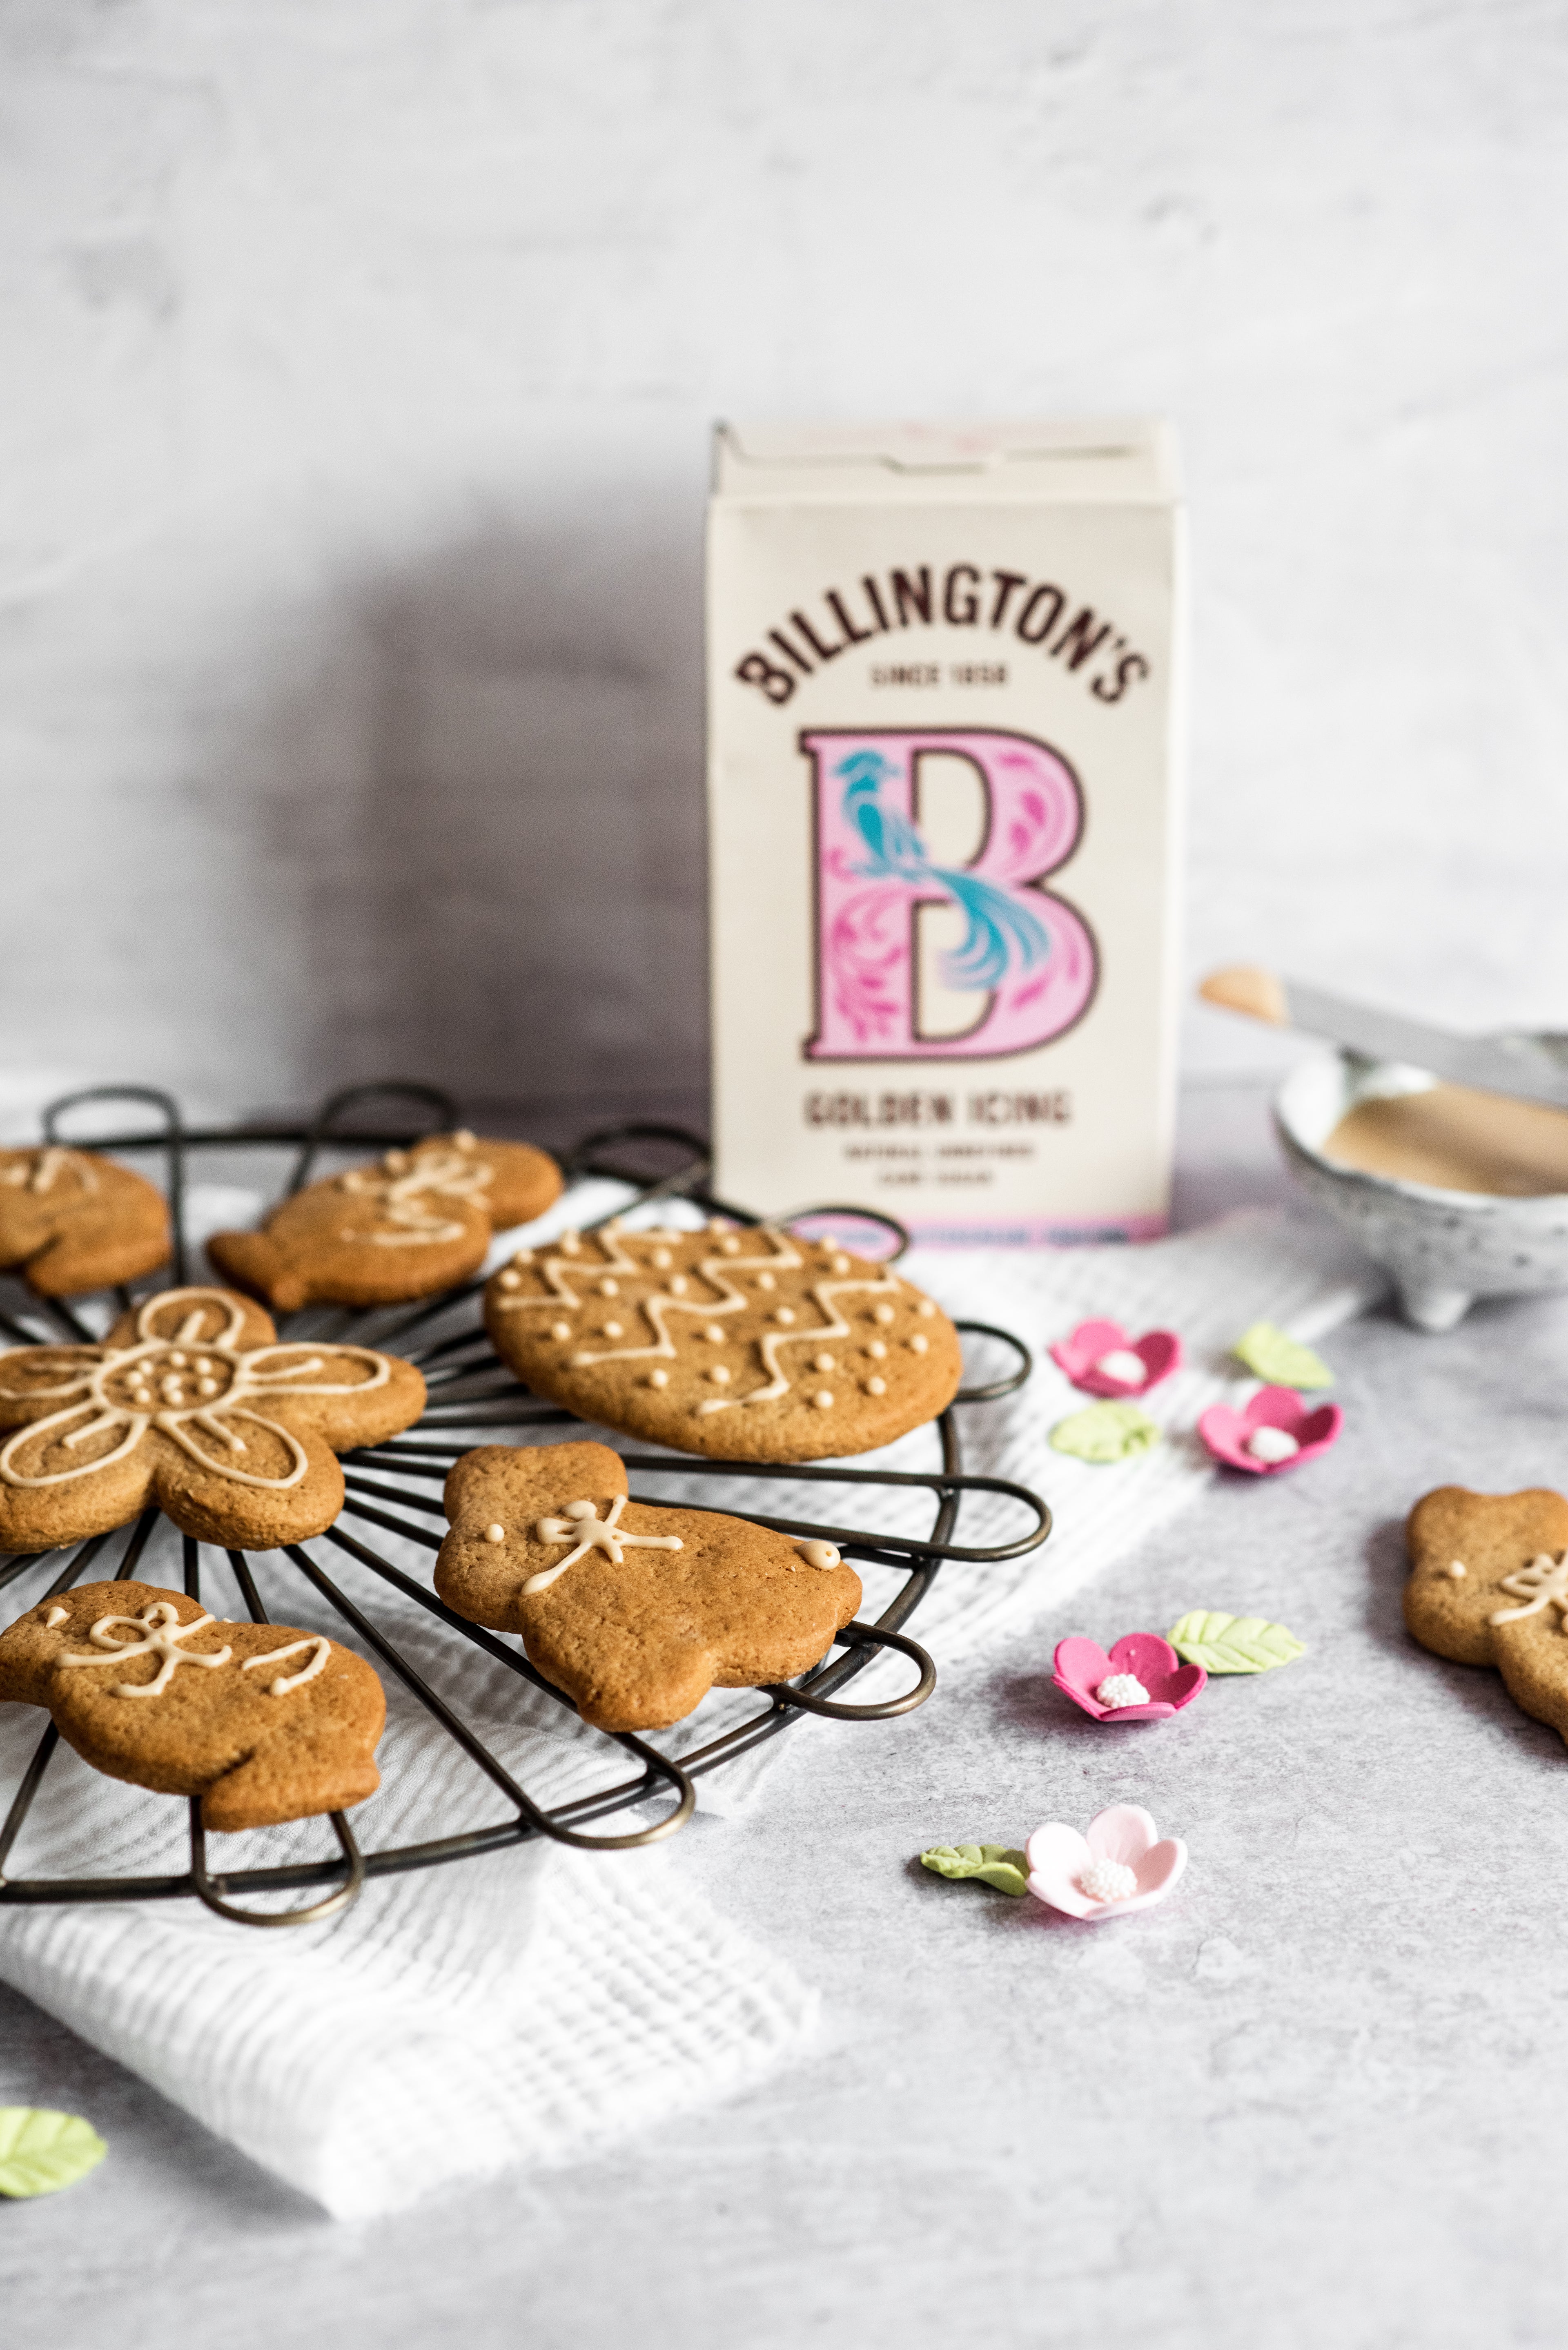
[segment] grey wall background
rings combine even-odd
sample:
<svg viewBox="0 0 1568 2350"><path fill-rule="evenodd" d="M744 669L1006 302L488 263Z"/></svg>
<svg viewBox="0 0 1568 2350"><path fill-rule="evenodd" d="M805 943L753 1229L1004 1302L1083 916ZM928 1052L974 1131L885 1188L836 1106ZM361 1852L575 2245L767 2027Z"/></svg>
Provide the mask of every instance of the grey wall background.
<svg viewBox="0 0 1568 2350"><path fill-rule="evenodd" d="M0 11L0 747L5 798L0 1117L16 1131L49 1090L113 1074L177 1083L203 1108L284 1103L389 1066L445 1072L476 1097L692 1087L703 1069L699 536L713 414L867 416L1168 410L1186 438L1196 549L1190 962L1255 956L1461 1021L1567 1020L1568 492L1561 430L1568 373L1568 10L1519 0L9 0ZM1251 1032L1195 1014L1189 1052L1199 1069L1259 1059Z"/></svg>

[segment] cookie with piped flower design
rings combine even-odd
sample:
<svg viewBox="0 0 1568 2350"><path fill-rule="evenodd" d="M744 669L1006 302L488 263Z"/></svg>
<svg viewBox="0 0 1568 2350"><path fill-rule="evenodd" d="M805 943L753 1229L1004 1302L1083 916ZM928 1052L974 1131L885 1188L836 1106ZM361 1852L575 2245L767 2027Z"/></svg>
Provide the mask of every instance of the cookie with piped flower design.
<svg viewBox="0 0 1568 2350"><path fill-rule="evenodd" d="M493 1232L532 1222L560 1195L563 1177L553 1158L530 1145L483 1139L463 1128L386 1153L379 1162L350 1169L306 1187L272 1210L257 1232L217 1232L207 1243L209 1257L224 1278L279 1312L291 1313L312 1302L368 1308L430 1296L475 1273L488 1251Z"/></svg>
<svg viewBox="0 0 1568 2350"><path fill-rule="evenodd" d="M793 1538L719 1512L631 1503L625 1465L617 1452L593 1440L535 1448L482 1447L460 1459L446 1481L443 1497L452 1529L441 1547L434 1581L442 1599L469 1621L520 1634L530 1662L573 1700L587 1721L611 1732L669 1727L690 1712L713 1687L757 1687L787 1679L816 1664L861 1603L861 1581L831 1544Z"/></svg>
<svg viewBox="0 0 1568 2350"><path fill-rule="evenodd" d="M234 1831L312 1815L362 1802L379 1785L374 1752L385 1721L385 1699L378 1676L364 1659L327 1637L274 1623L219 1622L184 1593L125 1580L83 1586L37 1604L0 1636L0 1699L44 1707L68 1744L99 1772L155 1792L200 1798L207 1829Z"/></svg>
<svg viewBox="0 0 1568 2350"><path fill-rule="evenodd" d="M485 1286L485 1324L497 1353L532 1390L589 1420L678 1450L748 1461L797 1462L858 1453L889 1442L943 1410L960 1387L963 1365L958 1331L935 1303L888 1266L772 1226L742 1228L714 1222L699 1232L604 1227L518 1253Z"/></svg>
<svg viewBox="0 0 1568 2350"><path fill-rule="evenodd" d="M0 1271L16 1274L37 1296L69 1297L131 1281L163 1266L171 1250L168 1207L162 1194L136 1172L96 1153L53 1145L0 1150Z"/></svg>
<svg viewBox="0 0 1568 2350"><path fill-rule="evenodd" d="M112 1530L156 1502L184 1533L204 1542L244 1549L272 1547L322 1533L337 1517L346 1490L337 1455L400 1432L421 1415L426 1391L422 1375L410 1364L367 1347L335 1342L279 1342L269 1316L247 1300L218 1288L160 1290L114 1324L102 1343L13 1347L0 1353L0 1431L11 1430L0 1443L0 1551L34 1554Z"/></svg>

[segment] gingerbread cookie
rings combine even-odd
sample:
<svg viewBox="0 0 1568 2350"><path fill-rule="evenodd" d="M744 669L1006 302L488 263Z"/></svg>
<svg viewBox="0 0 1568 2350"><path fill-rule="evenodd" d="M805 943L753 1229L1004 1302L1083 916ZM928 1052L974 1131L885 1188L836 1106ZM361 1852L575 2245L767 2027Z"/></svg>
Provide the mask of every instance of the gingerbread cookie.
<svg viewBox="0 0 1568 2350"><path fill-rule="evenodd" d="M0 1272L16 1273L40 1297L68 1297L130 1281L158 1269L168 1261L171 1246L170 1219L164 1197L150 1183L116 1161L88 1152L48 1144L32 1149L0 1150Z"/></svg>
<svg viewBox="0 0 1568 2350"><path fill-rule="evenodd" d="M1496 1666L1517 1705L1568 1737L1568 1499L1545 1488L1493 1497L1447 1486L1426 1495L1411 1513L1406 1534L1412 1571L1405 1594L1406 1622L1416 1638L1437 1653L1459 1662Z"/></svg>
<svg viewBox="0 0 1568 2350"><path fill-rule="evenodd" d="M575 1701L585 1720L607 1731L669 1727L691 1711L711 1687L753 1687L786 1679L816 1664L861 1603L861 1581L830 1544L800 1542L722 1513L629 1503L625 1464L607 1446L585 1441L535 1449L483 1446L460 1459L446 1481L443 1499L452 1527L437 1559L435 1587L449 1606L470 1621L521 1634L530 1661Z"/></svg>
<svg viewBox="0 0 1568 2350"><path fill-rule="evenodd" d="M569 1232L540 1251L522 1250L485 1287L485 1325L498 1354L534 1391L598 1423L674 1448L721 1458L786 1462L854 1454L885 1444L931 1418L951 1401L963 1374L959 1334L936 1305L889 1268L776 1229L710 1225L702 1232L628 1231L613 1222L587 1236Z"/></svg>
<svg viewBox="0 0 1568 2350"><path fill-rule="evenodd" d="M202 1822L211 1830L238 1830L295 1819L360 1803L379 1785L373 1754L386 1718L383 1690L369 1664L327 1638L282 1625L217 1621L183 1593L132 1582L105 1582L82 1586L36 1607L0 1636L0 1698L45 1707L66 1741L95 1769L154 1792L201 1798Z"/></svg>
<svg viewBox="0 0 1568 2350"><path fill-rule="evenodd" d="M466 1130L427 1139L409 1150L389 1150L381 1160L312 1184L275 1209L257 1232L219 1232L207 1243L211 1260L223 1276L280 1312L292 1312L313 1301L365 1308L428 1296L471 1275L483 1263L493 1232L534 1221L559 1196L563 1179L553 1159L529 1145L478 1139Z"/></svg>
<svg viewBox="0 0 1568 2350"><path fill-rule="evenodd" d="M16 1347L0 1353L0 1428L16 1430L0 1447L0 1550L26 1553L53 1548L125 1523L154 1499L182 1531L201 1540L239 1548L264 1548L319 1534L337 1518L345 1491L336 1453L381 1440L410 1426L424 1409L425 1384L419 1371L404 1361L357 1346L277 1342L274 1325L258 1307L223 1289L192 1287L158 1293L117 1322L101 1345Z"/></svg>

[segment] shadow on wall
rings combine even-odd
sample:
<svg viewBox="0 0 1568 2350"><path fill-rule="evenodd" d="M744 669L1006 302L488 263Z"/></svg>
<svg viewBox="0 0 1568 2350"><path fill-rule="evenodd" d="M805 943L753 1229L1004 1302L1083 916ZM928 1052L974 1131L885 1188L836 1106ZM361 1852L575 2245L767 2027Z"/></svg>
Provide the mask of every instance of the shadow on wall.
<svg viewBox="0 0 1568 2350"><path fill-rule="evenodd" d="M701 551L696 519L685 507L636 523L620 511L573 515L569 527L488 526L349 595L334 625L292 650L290 684L260 713L240 791L279 934L293 947L275 973L292 999L288 1053L301 1097L389 1071L437 1078L477 1113L556 1106L565 1121L635 1110L700 1118L706 1075L704 819L701 758Z"/></svg>

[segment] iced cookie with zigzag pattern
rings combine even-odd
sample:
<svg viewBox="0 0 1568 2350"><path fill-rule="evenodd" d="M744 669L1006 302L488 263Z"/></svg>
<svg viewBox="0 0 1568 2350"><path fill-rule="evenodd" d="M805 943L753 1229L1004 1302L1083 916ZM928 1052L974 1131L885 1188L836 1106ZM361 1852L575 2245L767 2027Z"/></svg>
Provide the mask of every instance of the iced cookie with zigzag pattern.
<svg viewBox="0 0 1568 2350"><path fill-rule="evenodd" d="M959 1333L935 1303L889 1267L774 1226L741 1227L715 1221L700 1232L626 1229L615 1222L517 1253L486 1285L484 1322L498 1354L532 1389L589 1420L682 1451L751 1461L803 1461L861 1452L887 1443L932 1418L951 1401L963 1374Z"/></svg>

